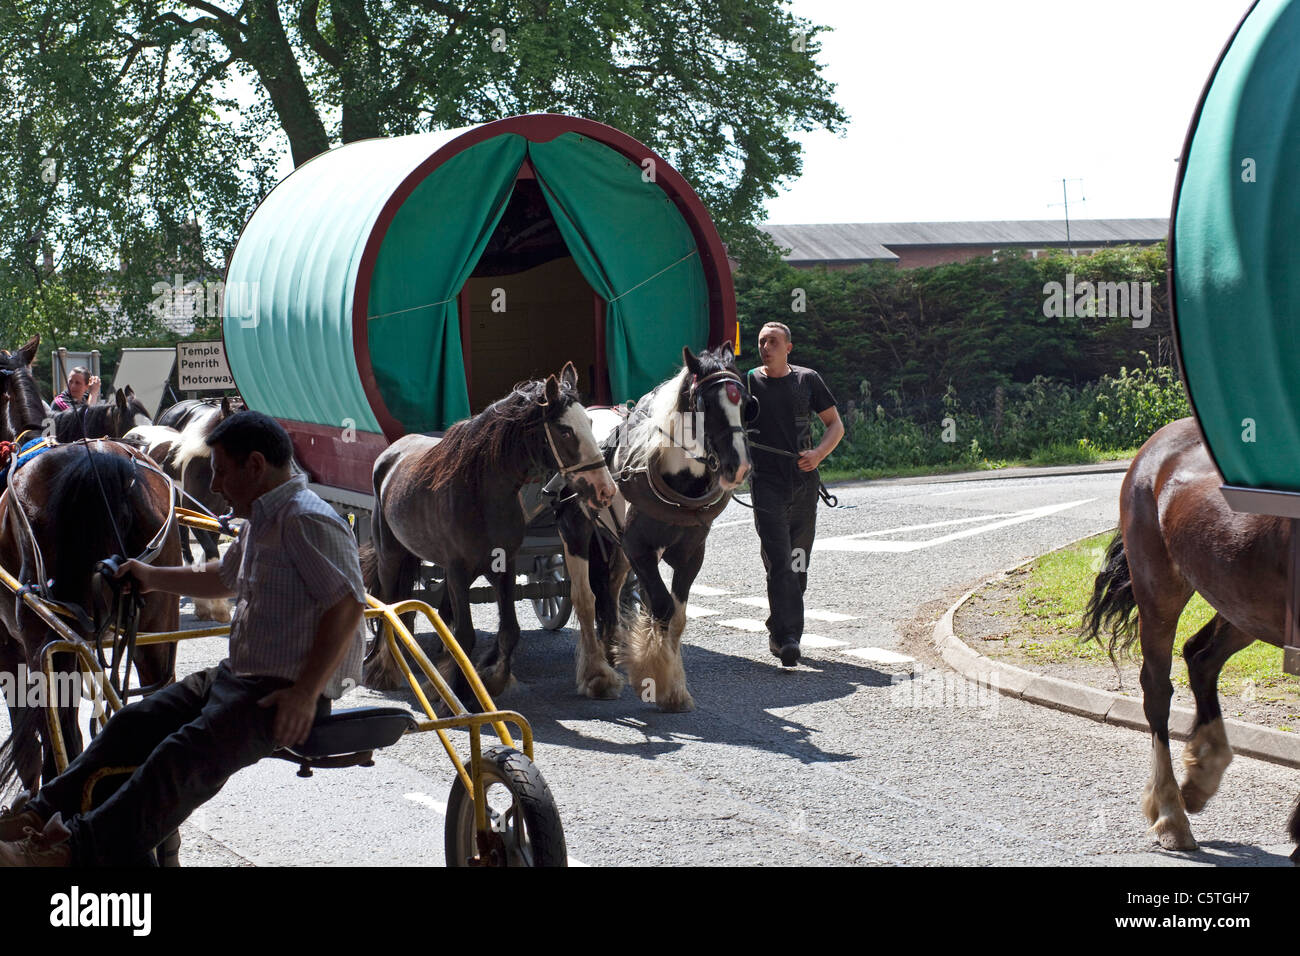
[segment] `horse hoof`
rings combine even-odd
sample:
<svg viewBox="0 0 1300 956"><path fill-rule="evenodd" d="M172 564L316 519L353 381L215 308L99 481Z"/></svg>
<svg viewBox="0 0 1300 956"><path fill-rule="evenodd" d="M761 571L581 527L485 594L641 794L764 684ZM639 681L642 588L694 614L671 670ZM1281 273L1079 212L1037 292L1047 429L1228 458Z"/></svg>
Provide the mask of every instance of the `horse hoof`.
<svg viewBox="0 0 1300 956"><path fill-rule="evenodd" d="M695 703L691 695L684 688L679 692L673 692L656 701L659 709L664 712L685 712L694 711Z"/></svg>
<svg viewBox="0 0 1300 956"><path fill-rule="evenodd" d="M1158 841L1163 849L1174 851L1194 851L1200 848L1193 837L1189 826L1185 820L1180 821L1168 816L1160 818L1148 831L1148 835Z"/></svg>
<svg viewBox="0 0 1300 956"><path fill-rule="evenodd" d="M1213 794L1208 792L1191 780L1183 784L1180 791L1186 812L1193 814L1201 812L1204 808Z"/></svg>
<svg viewBox="0 0 1300 956"><path fill-rule="evenodd" d="M625 683L621 675L611 668L580 678L578 685L578 690L580 694L593 699L616 699L620 697Z"/></svg>

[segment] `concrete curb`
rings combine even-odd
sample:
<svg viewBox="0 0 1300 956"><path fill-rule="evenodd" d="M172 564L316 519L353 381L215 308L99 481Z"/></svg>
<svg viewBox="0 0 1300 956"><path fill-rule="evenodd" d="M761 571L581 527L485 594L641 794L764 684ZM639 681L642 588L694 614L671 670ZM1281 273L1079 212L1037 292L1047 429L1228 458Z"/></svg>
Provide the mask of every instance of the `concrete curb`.
<svg viewBox="0 0 1300 956"><path fill-rule="evenodd" d="M1148 726L1140 700L1057 678L1040 675L1012 665L990 659L972 649L954 634L953 623L956 611L979 590L1008 573L1003 572L963 595L936 624L933 633L934 642L945 663L967 680L995 688L1004 695L1107 723L1147 732ZM1292 767L1300 767L1300 736L1245 722L1225 718L1224 723L1234 753ZM1175 706L1170 711L1170 734L1176 739L1187 740L1193 727L1195 715L1193 709Z"/></svg>

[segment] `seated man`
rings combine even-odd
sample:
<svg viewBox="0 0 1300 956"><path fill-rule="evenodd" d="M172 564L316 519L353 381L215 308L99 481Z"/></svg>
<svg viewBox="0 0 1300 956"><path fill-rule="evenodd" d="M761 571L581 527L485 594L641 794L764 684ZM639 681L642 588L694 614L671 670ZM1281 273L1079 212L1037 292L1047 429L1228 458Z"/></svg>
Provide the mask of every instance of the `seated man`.
<svg viewBox="0 0 1300 956"><path fill-rule="evenodd" d="M61 776L42 787L30 801L0 821L0 842L0 866L125 865L146 862L148 852L219 791L231 774L269 755L276 747L303 743L316 720L329 712L330 701L361 679L364 591L356 542L346 523L290 470L291 442L281 425L261 413L245 411L222 421L206 440L212 448L213 486L248 523L223 557L195 571L185 567L157 568L131 560L124 567L144 588L207 598L237 596L227 659L122 709ZM100 767L138 767L111 797L91 812L80 814L84 783Z"/></svg>

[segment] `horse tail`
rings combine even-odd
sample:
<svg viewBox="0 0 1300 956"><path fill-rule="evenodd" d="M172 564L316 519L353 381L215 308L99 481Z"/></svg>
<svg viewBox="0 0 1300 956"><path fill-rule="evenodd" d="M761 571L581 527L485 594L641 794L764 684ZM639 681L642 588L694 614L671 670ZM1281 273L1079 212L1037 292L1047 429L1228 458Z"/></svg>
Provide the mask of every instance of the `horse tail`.
<svg viewBox="0 0 1300 956"><path fill-rule="evenodd" d="M368 542L359 548L359 554L363 585L367 593L377 596L379 587L378 557L373 544ZM372 528L376 519L372 517Z"/></svg>
<svg viewBox="0 0 1300 956"><path fill-rule="evenodd" d="M1127 653L1138 637L1137 604L1132 587L1131 573L1121 531L1117 531L1107 549L1102 567L1095 579L1093 593L1083 613L1082 640L1093 640L1103 645L1102 631L1108 631L1110 636L1103 643L1114 662L1117 652Z"/></svg>
<svg viewBox="0 0 1300 956"><path fill-rule="evenodd" d="M26 767L40 768L43 757L43 752L38 733L45 727L44 710L36 707L10 708L10 714L14 719L10 736L0 746L0 793L8 793L20 779L22 769Z"/></svg>

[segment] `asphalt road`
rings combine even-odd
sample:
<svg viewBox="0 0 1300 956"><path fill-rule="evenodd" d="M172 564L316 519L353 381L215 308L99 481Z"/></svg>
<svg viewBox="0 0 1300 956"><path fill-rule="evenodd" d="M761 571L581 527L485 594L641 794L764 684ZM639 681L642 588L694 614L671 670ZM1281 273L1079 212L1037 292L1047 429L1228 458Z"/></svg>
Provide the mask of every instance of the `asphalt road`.
<svg viewBox="0 0 1300 956"><path fill-rule="evenodd" d="M1148 735L1014 701L965 685L939 664L927 645L930 625L961 592L1001 569L1116 523L1118 473L975 481L875 484L838 489L841 508L821 511L806 603L805 665L785 672L769 654L764 632L747 630L766 617L762 569L750 513L733 505L715 524L686 635L685 664L696 711L664 715L627 688L619 701L592 701L575 694L573 675L574 630L537 630L528 604L519 607L525 633L515 664L519 683L497 701L528 716L536 733L536 758L559 804L572 861L593 865L704 864L852 865L856 864L1289 865L1283 823L1300 786L1298 772L1239 756L1227 773L1221 792L1191 824L1203 850L1188 855L1163 852L1147 840L1138 801L1149 763ZM325 771L301 780L291 765L269 760L238 775L183 828L183 862L210 865L440 864L450 765L433 735L415 735L382 753L373 768ZM221 641L186 644L181 667L191 669L220 659ZM477 606L482 649L496 623L492 606ZM344 705L408 699L359 690Z"/></svg>

